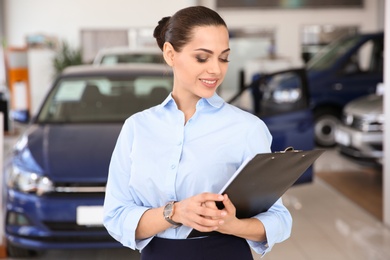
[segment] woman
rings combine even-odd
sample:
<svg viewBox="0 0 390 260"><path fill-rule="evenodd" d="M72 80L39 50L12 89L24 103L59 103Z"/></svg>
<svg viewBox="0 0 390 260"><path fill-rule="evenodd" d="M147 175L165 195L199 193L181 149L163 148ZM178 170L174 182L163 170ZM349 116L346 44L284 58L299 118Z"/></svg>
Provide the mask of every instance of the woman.
<svg viewBox="0 0 390 260"><path fill-rule="evenodd" d="M163 103L134 115L127 119L120 134L111 159L104 206L105 211L104 224L110 234L125 246L141 251L141 259L253 259L250 248L260 254L264 254L270 250L274 244L288 238L291 230L291 215L279 199L268 211L246 219L238 219L235 215L235 207L226 195L217 194L231 176L247 157L252 157L258 153L270 152L271 136L265 124L257 117L224 102L215 92L222 82L228 68L228 59L230 51L228 29L223 19L213 10L200 6L183 8L172 16L163 18L155 29L154 35L168 65L173 69L174 77L173 90ZM217 235L207 235L197 238L186 238L192 229ZM221 210L216 207L216 202L222 202L225 208Z"/></svg>

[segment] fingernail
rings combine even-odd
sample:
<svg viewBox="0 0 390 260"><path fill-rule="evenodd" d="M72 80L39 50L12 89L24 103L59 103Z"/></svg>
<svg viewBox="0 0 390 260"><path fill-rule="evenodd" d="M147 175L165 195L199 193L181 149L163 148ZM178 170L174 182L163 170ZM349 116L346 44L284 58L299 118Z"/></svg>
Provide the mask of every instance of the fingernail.
<svg viewBox="0 0 390 260"><path fill-rule="evenodd" d="M220 221L219 222L220 225L224 224L224 221L222 220Z"/></svg>
<svg viewBox="0 0 390 260"><path fill-rule="evenodd" d="M221 194L218 198L221 200L225 199L224 198L223 194L222 196Z"/></svg>
<svg viewBox="0 0 390 260"><path fill-rule="evenodd" d="M221 214L221 216L226 216L227 215L226 211L222 211Z"/></svg>

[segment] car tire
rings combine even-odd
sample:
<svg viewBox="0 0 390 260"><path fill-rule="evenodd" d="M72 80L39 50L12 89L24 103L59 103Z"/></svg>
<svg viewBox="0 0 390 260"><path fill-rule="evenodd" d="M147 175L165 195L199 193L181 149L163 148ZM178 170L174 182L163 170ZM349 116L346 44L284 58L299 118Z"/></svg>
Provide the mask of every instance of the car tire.
<svg viewBox="0 0 390 260"><path fill-rule="evenodd" d="M340 113L336 109L330 108L323 108L314 112L314 118L315 122L314 129L315 137L315 141L318 146L325 147L332 147L336 145L335 138L335 131L336 127L340 122Z"/></svg>
<svg viewBox="0 0 390 260"><path fill-rule="evenodd" d="M39 255L40 255L38 251L23 248L15 246L7 242L6 249L7 247L7 256L9 257L22 258L26 258L35 257Z"/></svg>

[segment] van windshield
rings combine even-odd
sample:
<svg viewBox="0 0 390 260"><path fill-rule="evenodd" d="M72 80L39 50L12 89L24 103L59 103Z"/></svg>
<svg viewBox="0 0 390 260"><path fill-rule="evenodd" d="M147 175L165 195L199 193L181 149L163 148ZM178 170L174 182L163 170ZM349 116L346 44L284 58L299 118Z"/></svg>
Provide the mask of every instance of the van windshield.
<svg viewBox="0 0 390 260"><path fill-rule="evenodd" d="M360 40L360 36L353 36L355 37L342 38L328 45L323 48L309 61L307 65L307 69L312 70L324 70L329 68L354 45Z"/></svg>

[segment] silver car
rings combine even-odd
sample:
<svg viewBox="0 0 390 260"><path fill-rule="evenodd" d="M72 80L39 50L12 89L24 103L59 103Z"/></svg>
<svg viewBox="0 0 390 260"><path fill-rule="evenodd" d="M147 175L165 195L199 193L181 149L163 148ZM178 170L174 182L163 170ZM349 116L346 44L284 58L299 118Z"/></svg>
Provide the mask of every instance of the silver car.
<svg viewBox="0 0 390 260"><path fill-rule="evenodd" d="M335 137L340 153L356 160L356 162L367 164L367 163L382 164L383 152L383 132L384 124L383 101L383 95L372 94L355 100L348 103L344 109L342 123L336 127Z"/></svg>

